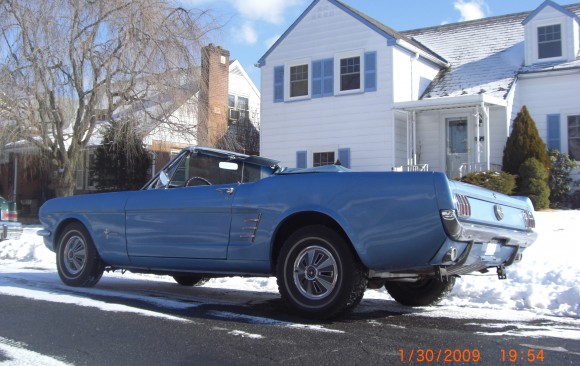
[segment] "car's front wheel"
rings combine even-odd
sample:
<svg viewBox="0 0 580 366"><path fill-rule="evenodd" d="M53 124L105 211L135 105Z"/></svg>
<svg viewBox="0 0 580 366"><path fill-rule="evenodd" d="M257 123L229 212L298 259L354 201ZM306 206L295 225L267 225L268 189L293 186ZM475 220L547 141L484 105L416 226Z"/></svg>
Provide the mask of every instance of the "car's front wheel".
<svg viewBox="0 0 580 366"><path fill-rule="evenodd" d="M299 314L306 317L327 318L335 317L350 311L360 302L365 292L367 280L364 267L345 239L335 231L325 226L317 225L302 228L293 233L284 243L279 254L277 264L277 281L280 293L285 302Z"/></svg>
<svg viewBox="0 0 580 366"><path fill-rule="evenodd" d="M446 298L453 288L455 284L455 277L450 277L446 280L442 280L436 277L430 277L414 282L388 282L384 285L387 291L398 303L408 306L428 306L435 305L445 298Z"/></svg>
<svg viewBox="0 0 580 366"><path fill-rule="evenodd" d="M58 241L57 258L57 268L60 279L67 285L77 287L90 287L95 285L101 278L105 268L105 265L98 254L92 240L85 227L81 224L76 222L67 225L60 236Z"/></svg>

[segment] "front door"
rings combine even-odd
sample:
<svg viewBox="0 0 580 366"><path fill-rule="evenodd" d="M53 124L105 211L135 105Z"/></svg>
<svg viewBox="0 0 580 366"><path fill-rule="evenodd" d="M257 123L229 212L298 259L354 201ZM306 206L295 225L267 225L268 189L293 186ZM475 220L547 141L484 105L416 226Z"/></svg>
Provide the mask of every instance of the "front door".
<svg viewBox="0 0 580 366"><path fill-rule="evenodd" d="M159 173L167 178L165 183L159 178L159 183L141 191L132 192L126 204L126 231L128 255L135 259L150 257L181 259L226 259L229 240L232 204L236 188L241 180L242 167L231 163L228 170L227 157L195 152L187 152L176 158L172 164Z"/></svg>
<svg viewBox="0 0 580 366"><path fill-rule="evenodd" d="M446 118L446 137L447 141L446 156L446 172L448 177L455 178L460 176L460 168L463 164L468 163L469 142L467 118Z"/></svg>
<svg viewBox="0 0 580 366"><path fill-rule="evenodd" d="M127 253L132 257L186 258L197 259L226 259L230 230L232 195L225 192L229 188L235 189L234 185L202 185L182 188L143 190L131 193L126 206L126 219Z"/></svg>

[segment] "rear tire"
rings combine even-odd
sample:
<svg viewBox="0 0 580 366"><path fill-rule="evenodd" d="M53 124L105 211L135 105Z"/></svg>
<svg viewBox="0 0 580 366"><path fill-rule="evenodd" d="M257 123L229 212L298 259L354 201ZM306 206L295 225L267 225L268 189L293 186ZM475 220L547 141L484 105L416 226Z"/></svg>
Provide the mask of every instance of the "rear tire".
<svg viewBox="0 0 580 366"><path fill-rule="evenodd" d="M277 263L277 281L280 293L284 301L298 314L305 317L322 319L335 317L349 312L360 303L366 289L367 280L366 275L366 270L349 244L340 234L325 226L317 225L302 228L290 235L281 248Z"/></svg>
<svg viewBox="0 0 580 366"><path fill-rule="evenodd" d="M92 287L99 281L103 274L105 267L104 263L99 256L91 238L86 229L82 224L76 222L67 225L60 236L58 241L57 256L57 269L61 281L67 285L75 287Z"/></svg>
<svg viewBox="0 0 580 366"><path fill-rule="evenodd" d="M206 283L209 279L209 278L201 276L202 275L174 275L173 278L176 282L178 284L182 286L190 287L193 286L200 286Z"/></svg>
<svg viewBox="0 0 580 366"><path fill-rule="evenodd" d="M386 282L385 287L389 294L400 304L408 306L428 306L435 305L447 297L452 290L455 284L455 277L449 277L446 282L434 277L430 277L414 282Z"/></svg>

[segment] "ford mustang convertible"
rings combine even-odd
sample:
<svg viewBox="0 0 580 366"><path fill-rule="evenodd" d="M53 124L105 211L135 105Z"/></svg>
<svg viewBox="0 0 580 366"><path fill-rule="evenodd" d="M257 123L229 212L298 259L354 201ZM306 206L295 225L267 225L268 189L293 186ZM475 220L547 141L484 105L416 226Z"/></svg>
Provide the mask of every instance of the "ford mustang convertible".
<svg viewBox="0 0 580 366"><path fill-rule="evenodd" d="M473 272L495 271L500 279L506 278L506 267L522 259L522 252L535 241L533 207L528 198L507 196L492 191L448 180L442 172L354 172L337 164L307 169L281 168L275 160L201 147L191 147L185 149L139 191L98 194L53 199L43 205L40 211L45 246L56 253L58 274L64 283L71 286L94 286L106 271L123 270L172 276L179 285L192 286L214 276L276 276L281 296L291 310L306 317L329 318L348 313L360 302L366 289L384 287L395 300L409 306L434 305L450 292L457 277Z"/></svg>

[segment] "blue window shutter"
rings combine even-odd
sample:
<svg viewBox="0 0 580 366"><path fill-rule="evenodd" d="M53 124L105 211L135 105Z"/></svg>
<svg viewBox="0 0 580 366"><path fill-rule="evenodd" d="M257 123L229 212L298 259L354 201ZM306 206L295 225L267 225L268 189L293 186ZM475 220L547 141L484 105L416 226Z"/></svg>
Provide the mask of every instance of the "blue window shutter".
<svg viewBox="0 0 580 366"><path fill-rule="evenodd" d="M323 96L334 96L334 59L330 58L332 59L327 59L322 61L323 65Z"/></svg>
<svg viewBox="0 0 580 366"><path fill-rule="evenodd" d="M296 167L299 168L307 168L307 151L297 151L296 156L297 164L296 162Z"/></svg>
<svg viewBox="0 0 580 366"><path fill-rule="evenodd" d="M338 160L340 161L341 165L347 168L351 168L350 155L350 148L341 148L339 149L338 150Z"/></svg>
<svg viewBox="0 0 580 366"><path fill-rule="evenodd" d="M373 52L366 52L364 55L365 85L364 88L365 92L371 92L377 90L377 54L374 50Z"/></svg>
<svg viewBox="0 0 580 366"><path fill-rule="evenodd" d="M548 149L554 149L561 150L561 145L560 122L560 115L558 114L547 115L547 145Z"/></svg>
<svg viewBox="0 0 580 366"><path fill-rule="evenodd" d="M275 103L284 101L284 66L276 66L278 67L274 67L274 101Z"/></svg>
<svg viewBox="0 0 580 366"><path fill-rule="evenodd" d="M323 72L322 67L323 69L323 64L321 60L317 61L312 61L312 97L314 98L323 97Z"/></svg>

